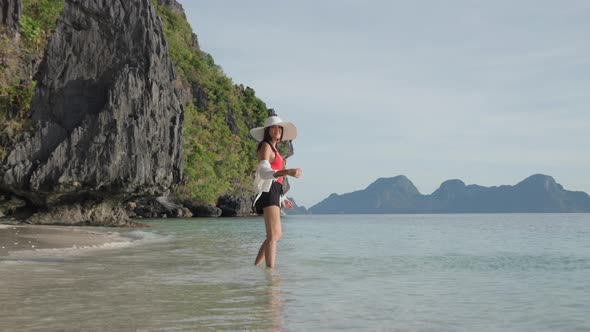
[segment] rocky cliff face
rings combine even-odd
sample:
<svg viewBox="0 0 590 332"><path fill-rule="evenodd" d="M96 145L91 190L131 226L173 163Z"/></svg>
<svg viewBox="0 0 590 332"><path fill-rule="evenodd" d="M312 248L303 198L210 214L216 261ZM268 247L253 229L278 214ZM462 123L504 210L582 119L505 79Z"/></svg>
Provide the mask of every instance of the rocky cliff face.
<svg viewBox="0 0 590 332"><path fill-rule="evenodd" d="M21 10L21 4L20 0L2 0L1 5L1 19L0 23L10 29L16 29L19 21Z"/></svg>
<svg viewBox="0 0 590 332"><path fill-rule="evenodd" d="M34 206L51 210L65 204L71 205L83 199L88 213L88 202L95 201L104 211L105 201L122 201L138 196L158 196L180 181L182 176L182 158L181 143L183 112L174 88L175 72L169 57L160 22L149 0L129 0L122 2L90 0L66 0L56 28L47 48L45 57L36 77L37 85L31 104L30 132L10 151L0 168L0 189L28 199ZM101 224L100 217L90 221ZM76 220L82 224L89 220Z"/></svg>

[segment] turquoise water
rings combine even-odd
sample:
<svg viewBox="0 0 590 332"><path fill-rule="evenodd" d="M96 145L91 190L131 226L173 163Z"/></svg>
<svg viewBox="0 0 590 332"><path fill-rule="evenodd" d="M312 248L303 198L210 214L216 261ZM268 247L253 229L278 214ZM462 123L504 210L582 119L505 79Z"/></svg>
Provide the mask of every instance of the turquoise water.
<svg viewBox="0 0 590 332"><path fill-rule="evenodd" d="M283 218L283 239L278 243L277 266L273 271L253 266L253 261L265 233L261 218L235 219L153 220L149 229L120 231L135 240L132 246L75 252L45 251L0 258L0 330L13 331L199 331L203 330L302 331L590 331L590 214L476 214L472 215L356 215L288 216Z"/></svg>

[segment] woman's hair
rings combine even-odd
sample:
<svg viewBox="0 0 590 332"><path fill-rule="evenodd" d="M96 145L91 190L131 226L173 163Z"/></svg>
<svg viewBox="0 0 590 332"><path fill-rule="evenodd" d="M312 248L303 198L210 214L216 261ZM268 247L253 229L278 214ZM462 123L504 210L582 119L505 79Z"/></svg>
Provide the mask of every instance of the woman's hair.
<svg viewBox="0 0 590 332"><path fill-rule="evenodd" d="M270 127L266 127L265 129L264 127L264 133L263 140L258 144L257 151L259 151L262 146L263 143L266 142L272 147L272 143L271 145L272 140L269 133ZM282 141L283 135L283 128L281 125L281 136L279 142Z"/></svg>

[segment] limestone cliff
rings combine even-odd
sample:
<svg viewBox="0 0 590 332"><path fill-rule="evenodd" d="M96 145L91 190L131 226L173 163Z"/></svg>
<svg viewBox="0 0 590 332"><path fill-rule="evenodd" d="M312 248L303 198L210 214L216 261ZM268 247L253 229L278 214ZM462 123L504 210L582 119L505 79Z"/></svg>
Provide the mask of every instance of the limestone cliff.
<svg viewBox="0 0 590 332"><path fill-rule="evenodd" d="M20 16L21 8L22 6L20 0L2 0L1 9L1 19L0 23L10 29L16 29Z"/></svg>
<svg viewBox="0 0 590 332"><path fill-rule="evenodd" d="M66 0L35 80L37 84L30 108L31 115L30 130L11 150L0 168L0 186L3 191L14 193L29 200L33 205L50 209L83 201L104 205L105 201L120 201L137 196L153 195L158 196L180 181L182 176L182 108L174 91L175 71L169 57L160 21L149 0L130 0L123 2L110 2L91 0ZM118 223L122 221L96 219L78 222ZM117 203L107 205L117 209Z"/></svg>
<svg viewBox="0 0 590 332"><path fill-rule="evenodd" d="M274 113L255 94L253 89L233 82L214 61L211 55L201 50L181 5L175 0L133 0L118 2L91 0L3 0L0 33L0 142L0 213L16 213L18 209L35 212L27 221L35 223L118 225L127 224L130 217L162 217L191 216L248 215L251 207L252 192L251 182L256 163L256 143L248 134L249 129L262 124L267 116ZM281 150L286 157L293 154L292 142L286 142Z"/></svg>

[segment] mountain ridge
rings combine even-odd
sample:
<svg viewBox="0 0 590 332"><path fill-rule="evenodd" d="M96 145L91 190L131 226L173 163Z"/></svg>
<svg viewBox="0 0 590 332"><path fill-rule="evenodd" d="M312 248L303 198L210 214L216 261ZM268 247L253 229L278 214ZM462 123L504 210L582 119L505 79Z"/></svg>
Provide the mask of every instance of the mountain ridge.
<svg viewBox="0 0 590 332"><path fill-rule="evenodd" d="M379 178L369 185L365 189L339 195L334 193L308 209L312 214L338 214L342 213L353 214L408 213L499 213L590 212L590 197L587 193L579 191L568 191L551 176L542 174L535 174L528 177L514 185L504 185L487 187L474 184L466 185L461 179L452 179L444 181L432 194L428 195L421 194L407 177L403 175L390 178Z"/></svg>

